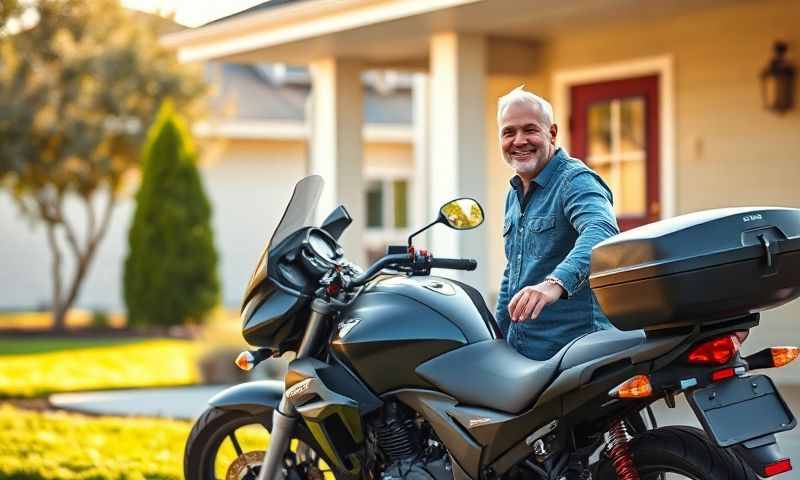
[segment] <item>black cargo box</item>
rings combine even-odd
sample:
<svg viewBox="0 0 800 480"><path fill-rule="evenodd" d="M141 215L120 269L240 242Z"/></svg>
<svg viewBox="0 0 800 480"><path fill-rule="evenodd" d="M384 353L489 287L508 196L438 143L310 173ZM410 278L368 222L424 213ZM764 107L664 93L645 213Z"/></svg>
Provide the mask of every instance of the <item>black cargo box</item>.
<svg viewBox="0 0 800 480"><path fill-rule="evenodd" d="M709 323L775 307L800 296L800 209L768 207L750 207L710 210L679 216L630 230L599 243L592 251L590 284L603 310L616 327L623 330L668 328L677 326Z"/></svg>

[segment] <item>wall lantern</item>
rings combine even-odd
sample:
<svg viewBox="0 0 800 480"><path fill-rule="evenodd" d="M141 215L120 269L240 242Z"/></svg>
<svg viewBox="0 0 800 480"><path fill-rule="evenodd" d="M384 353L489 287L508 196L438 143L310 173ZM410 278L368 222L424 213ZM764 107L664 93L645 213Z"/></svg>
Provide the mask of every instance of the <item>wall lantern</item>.
<svg viewBox="0 0 800 480"><path fill-rule="evenodd" d="M779 41L774 44L774 55L761 74L762 100L765 109L779 113L783 113L791 109L794 104L794 98L795 68L786 58L786 53L788 49L788 45L784 42Z"/></svg>

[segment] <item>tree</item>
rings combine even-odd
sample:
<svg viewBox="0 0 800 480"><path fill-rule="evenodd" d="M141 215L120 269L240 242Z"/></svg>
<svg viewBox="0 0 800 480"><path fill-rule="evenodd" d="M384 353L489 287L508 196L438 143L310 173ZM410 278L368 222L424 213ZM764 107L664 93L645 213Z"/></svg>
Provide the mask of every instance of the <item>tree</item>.
<svg viewBox="0 0 800 480"><path fill-rule="evenodd" d="M75 301L98 247L106 232L127 174L136 168L147 125L151 123L163 98L172 98L176 107L192 115L205 88L197 70L178 63L173 52L167 51L158 44L157 32L164 20L140 15L123 9L116 0L38 0L32 1L0 0L0 107L0 179L25 215L44 224L52 256L52 306L55 329L63 329L67 311ZM66 215L65 202L75 200L84 206L84 218ZM73 256L75 267L68 277L62 271L66 255Z"/></svg>
<svg viewBox="0 0 800 480"><path fill-rule="evenodd" d="M195 165L196 156L183 120L175 113L170 101L165 103L149 134L145 150L142 183L136 198L137 205L129 236L129 255L125 262L124 289L129 323L141 325L145 324L167 326L189 320L200 321L217 302L219 295L219 284L216 272L217 259L210 222L211 210L203 189L199 173Z"/></svg>

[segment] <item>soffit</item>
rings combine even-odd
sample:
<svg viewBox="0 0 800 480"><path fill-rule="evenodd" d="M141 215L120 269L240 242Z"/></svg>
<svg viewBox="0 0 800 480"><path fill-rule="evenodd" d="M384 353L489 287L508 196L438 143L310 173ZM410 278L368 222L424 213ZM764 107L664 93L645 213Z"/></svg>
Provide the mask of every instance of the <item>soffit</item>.
<svg viewBox="0 0 800 480"><path fill-rule="evenodd" d="M445 5L435 9L413 7L426 2L394 0L379 1L357 0L342 0L332 4L330 0L307 0L269 10L287 19L285 24L276 21L269 27L247 29L241 18L235 20L241 28L214 35L214 27L218 33L228 27L222 22L197 29L188 35L181 33L165 36L165 44L180 48L183 60L219 59L242 62L284 62L294 64L307 64L315 59L333 56L346 59L355 59L371 66L426 68L430 36L438 32L456 31L535 43L546 42L548 37L574 30L600 29L616 24L652 21L703 9L746 0L662 0L657 2L636 0L442 0L434 5ZM370 14L398 12L400 7L410 6L408 11L417 13L382 21ZM301 19L303 10L309 14Z"/></svg>

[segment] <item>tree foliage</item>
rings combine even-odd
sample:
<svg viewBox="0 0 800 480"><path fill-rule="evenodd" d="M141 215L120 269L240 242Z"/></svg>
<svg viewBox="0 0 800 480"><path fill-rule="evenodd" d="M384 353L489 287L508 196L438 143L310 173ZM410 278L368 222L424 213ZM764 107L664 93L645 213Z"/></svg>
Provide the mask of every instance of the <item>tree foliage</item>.
<svg viewBox="0 0 800 480"><path fill-rule="evenodd" d="M143 177L140 189L136 197L137 205L129 236L130 252L125 264L124 286L129 323L167 326L200 319L216 304L219 296L219 285L216 269L217 259L210 222L211 212L195 162L196 156L183 122L173 109L170 102L166 102L150 131L144 153Z"/></svg>
<svg viewBox="0 0 800 480"><path fill-rule="evenodd" d="M53 259L53 310L56 328L62 327L65 314L76 298L96 250L106 231L127 173L136 167L145 129L152 121L164 98L172 98L177 108L187 113L205 90L198 71L176 62L175 54L158 45L158 31L164 20L133 13L122 8L116 0L38 0L32 1L0 0L0 109L0 178L25 215L45 225ZM84 218L77 220L65 214L65 201L77 198L84 207ZM75 258L75 270L62 282L62 260L66 253Z"/></svg>

